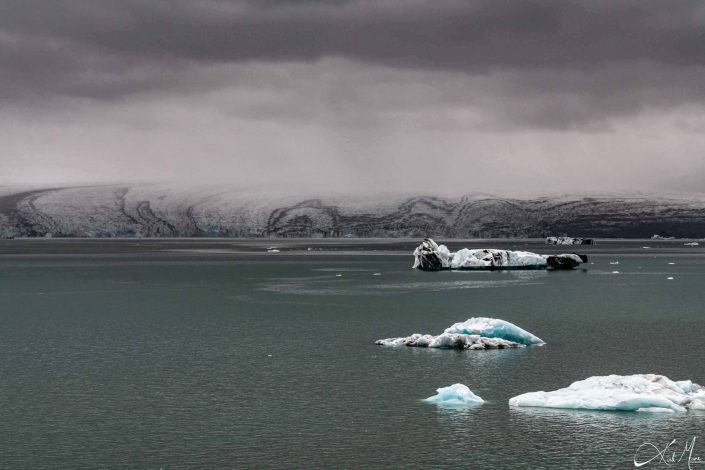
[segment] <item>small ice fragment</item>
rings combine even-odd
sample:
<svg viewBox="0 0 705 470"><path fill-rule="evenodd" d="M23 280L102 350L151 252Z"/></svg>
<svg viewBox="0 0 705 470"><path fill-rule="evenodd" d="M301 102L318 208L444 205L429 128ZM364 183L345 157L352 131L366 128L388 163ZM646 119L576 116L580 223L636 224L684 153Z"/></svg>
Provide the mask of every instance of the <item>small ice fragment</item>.
<svg viewBox="0 0 705 470"><path fill-rule="evenodd" d="M614 261L609 263L611 265L616 265L620 264L619 261Z"/></svg>
<svg viewBox="0 0 705 470"><path fill-rule="evenodd" d="M667 263L670 265L674 265L676 263L672 262Z"/></svg>
<svg viewBox="0 0 705 470"><path fill-rule="evenodd" d="M667 277L667 280L674 280L674 277L670 276L672 277Z"/></svg>
<svg viewBox="0 0 705 470"><path fill-rule="evenodd" d="M649 249L652 247L648 246L642 246L642 249Z"/></svg>
<svg viewBox="0 0 705 470"><path fill-rule="evenodd" d="M268 357L272 357L272 354L268 354Z"/></svg>
<svg viewBox="0 0 705 470"><path fill-rule="evenodd" d="M342 274L336 274L336 277L342 277Z"/></svg>
<svg viewBox="0 0 705 470"><path fill-rule="evenodd" d="M684 246L699 246L699 243L697 242L692 242L688 243L684 243Z"/></svg>
<svg viewBox="0 0 705 470"><path fill-rule="evenodd" d="M378 272L376 273L374 273L373 276L381 276L382 274Z"/></svg>
<svg viewBox="0 0 705 470"><path fill-rule="evenodd" d="M620 272L616 270L611 272L613 273L611 274L619 274Z"/></svg>
<svg viewBox="0 0 705 470"><path fill-rule="evenodd" d="M482 398L473 393L468 387L463 384L457 383L447 387L438 388L436 395L426 398L424 401L435 404L440 406L457 408L473 406L485 402Z"/></svg>

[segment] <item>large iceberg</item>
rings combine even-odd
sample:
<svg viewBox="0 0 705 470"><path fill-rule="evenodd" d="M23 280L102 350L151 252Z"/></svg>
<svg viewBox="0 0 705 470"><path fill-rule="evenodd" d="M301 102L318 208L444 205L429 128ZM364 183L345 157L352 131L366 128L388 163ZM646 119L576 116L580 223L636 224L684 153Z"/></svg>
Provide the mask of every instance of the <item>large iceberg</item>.
<svg viewBox="0 0 705 470"><path fill-rule="evenodd" d="M506 269L571 269L583 262L587 262L587 256L575 254L543 255L530 252L495 249L462 249L456 252L452 252L444 245L438 245L433 239L427 238L414 251L415 260L413 268L430 271L447 270L471 270L476 269L483 270Z"/></svg>
<svg viewBox="0 0 705 470"><path fill-rule="evenodd" d="M402 346L457 349L492 349L515 348L531 345L544 345L544 341L531 333L509 322L503 320L484 317L475 317L463 322L456 323L445 329L441 335L415 334L405 337L389 338L377 340L374 344L386 346Z"/></svg>
<svg viewBox="0 0 705 470"><path fill-rule="evenodd" d="M474 406L485 402L483 399L475 394L466 386L463 384L457 383L447 387L438 388L436 395L426 398L424 401L445 407L450 407L457 408Z"/></svg>
<svg viewBox="0 0 705 470"><path fill-rule="evenodd" d="M514 397L509 400L509 405L519 407L538 407L589 410L616 411L669 412L680 412L688 410L705 410L705 388L688 380L675 382L662 375L648 374L637 374L626 376L614 375L593 377L572 383L569 387L549 392L531 392Z"/></svg>

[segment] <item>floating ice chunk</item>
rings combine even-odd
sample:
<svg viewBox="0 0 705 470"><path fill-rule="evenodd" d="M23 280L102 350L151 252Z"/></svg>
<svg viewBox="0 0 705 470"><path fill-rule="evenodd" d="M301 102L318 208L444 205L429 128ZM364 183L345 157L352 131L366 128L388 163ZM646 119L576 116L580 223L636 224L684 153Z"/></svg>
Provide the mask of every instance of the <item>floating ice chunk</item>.
<svg viewBox="0 0 705 470"><path fill-rule="evenodd" d="M609 263L611 265L618 265L620 264L619 261L614 261Z"/></svg>
<svg viewBox="0 0 705 470"><path fill-rule="evenodd" d="M688 243L684 243L684 246L699 246L699 242L690 242Z"/></svg>
<svg viewBox="0 0 705 470"><path fill-rule="evenodd" d="M642 249L649 249L652 247L648 246L642 246Z"/></svg>
<svg viewBox="0 0 705 470"><path fill-rule="evenodd" d="M390 338L377 340L374 344L386 346L404 346L455 349L498 349L523 347L529 345L541 345L545 344L543 340L523 329L509 322L497 319L482 317L477 317L453 325L437 336L431 335L414 334L408 337Z"/></svg>
<svg viewBox="0 0 705 470"><path fill-rule="evenodd" d="M674 412L705 409L705 388L690 381L675 382L662 375L648 374L637 374L628 376L613 375L605 376L597 376L573 383L569 387L549 392L531 392L514 397L509 400L509 406L526 407L541 407L571 409L613 411L646 411L651 412L669 410Z"/></svg>
<svg viewBox="0 0 705 470"><path fill-rule="evenodd" d="M342 277L342 274L337 274L334 276L338 277Z"/></svg>
<svg viewBox="0 0 705 470"><path fill-rule="evenodd" d="M621 272L616 270L611 272L613 273L611 274L618 274Z"/></svg>
<svg viewBox="0 0 705 470"><path fill-rule="evenodd" d="M278 253L281 251L278 248L274 247L268 247L267 250L268 253Z"/></svg>
<svg viewBox="0 0 705 470"><path fill-rule="evenodd" d="M550 245L590 245L594 244L594 240L589 238L576 238L565 236L555 237L557 236L550 236L545 239L545 244Z"/></svg>
<svg viewBox="0 0 705 470"><path fill-rule="evenodd" d="M483 270L502 269L573 269L583 262L587 262L587 256L574 254L544 255L523 251L516 251L496 249L462 249L456 252L450 252L445 245L439 245L430 238L426 238L413 252L415 259L413 268L429 271L435 271L449 269L479 269Z"/></svg>
<svg viewBox="0 0 705 470"><path fill-rule="evenodd" d="M674 280L674 277L670 276L671 277L667 277L667 280Z"/></svg>
<svg viewBox="0 0 705 470"><path fill-rule="evenodd" d="M381 273L377 272L372 275L374 276L380 276L383 274Z"/></svg>
<svg viewBox="0 0 705 470"><path fill-rule="evenodd" d="M674 265L676 263L672 262L667 263L670 265Z"/></svg>
<svg viewBox="0 0 705 470"><path fill-rule="evenodd" d="M437 394L425 399L424 401L441 406L458 408L459 407L469 407L484 403L483 399L475 394L466 386L463 384L457 383L450 386L437 389Z"/></svg>

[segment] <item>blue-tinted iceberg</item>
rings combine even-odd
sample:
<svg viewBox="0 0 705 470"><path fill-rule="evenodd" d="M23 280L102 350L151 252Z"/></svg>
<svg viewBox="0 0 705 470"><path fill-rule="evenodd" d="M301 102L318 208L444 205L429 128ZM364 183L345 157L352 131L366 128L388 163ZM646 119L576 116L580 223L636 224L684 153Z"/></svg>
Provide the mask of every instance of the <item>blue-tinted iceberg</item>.
<svg viewBox="0 0 705 470"><path fill-rule="evenodd" d="M526 407L541 407L586 410L660 412L680 412L688 410L705 410L705 388L688 380L675 382L662 375L648 374L638 374L626 376L614 375L593 377L572 383L569 387L549 392L532 392L514 397L509 400L509 406Z"/></svg>
<svg viewBox="0 0 705 470"><path fill-rule="evenodd" d="M493 338L499 338L525 345L533 345L544 344L544 341L536 336L512 323L503 320L484 317L475 317L463 322L456 323L443 332L447 334L465 334L472 335L476 334L482 337Z"/></svg>
<svg viewBox="0 0 705 470"><path fill-rule="evenodd" d="M437 389L437 394L423 400L440 406L457 408L474 406L483 403L483 399L475 394L466 386L463 384L457 383L450 386Z"/></svg>
<svg viewBox="0 0 705 470"><path fill-rule="evenodd" d="M456 349L495 349L523 347L529 345L544 345L543 340L523 329L509 322L503 320L484 317L475 317L463 322L456 323L437 336L426 334L414 334L407 337L388 338L377 340L375 344L386 346L404 346Z"/></svg>

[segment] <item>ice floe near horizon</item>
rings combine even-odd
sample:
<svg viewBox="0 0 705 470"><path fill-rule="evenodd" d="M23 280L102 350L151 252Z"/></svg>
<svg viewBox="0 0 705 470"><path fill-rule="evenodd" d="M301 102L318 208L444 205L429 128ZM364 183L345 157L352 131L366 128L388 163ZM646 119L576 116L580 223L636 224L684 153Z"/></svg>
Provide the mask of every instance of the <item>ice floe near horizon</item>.
<svg viewBox="0 0 705 470"><path fill-rule="evenodd" d="M515 348L531 345L544 345L544 341L531 333L509 322L503 320L485 317L473 317L464 322L455 323L439 335L421 334L417 333L406 337L389 338L377 340L374 344L386 346L403 346L455 349L492 349Z"/></svg>
<svg viewBox="0 0 705 470"><path fill-rule="evenodd" d="M672 412L683 412L689 410L705 410L705 388L689 380L681 381L673 381L663 375L648 374L596 376L572 383L569 387L549 392L540 391L527 393L509 399L509 405L516 407L535 407L586 410L609 411Z"/></svg>
<svg viewBox="0 0 705 470"><path fill-rule="evenodd" d="M594 240L590 238L571 237L565 236L550 236L545 239L545 244L550 245L594 245Z"/></svg>
<svg viewBox="0 0 705 470"><path fill-rule="evenodd" d="M436 395L424 399L424 401L435 404L439 406L456 408L469 407L484 403L483 399L475 394L464 384L457 383L446 387L438 388Z"/></svg>

